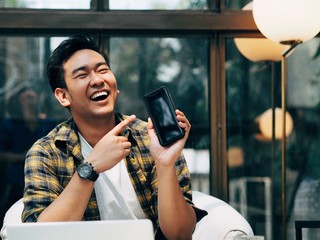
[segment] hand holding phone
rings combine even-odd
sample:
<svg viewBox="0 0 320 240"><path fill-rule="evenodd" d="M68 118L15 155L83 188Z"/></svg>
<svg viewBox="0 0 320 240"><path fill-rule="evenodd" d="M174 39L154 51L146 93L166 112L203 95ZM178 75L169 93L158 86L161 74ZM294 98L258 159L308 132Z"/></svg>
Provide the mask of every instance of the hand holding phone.
<svg viewBox="0 0 320 240"><path fill-rule="evenodd" d="M170 94L167 88L163 86L145 95L143 98L145 104L148 112L153 124L160 143L163 146L167 146L171 144L179 139L183 138L185 134L184 130L178 125L178 121L176 117L175 108Z"/></svg>

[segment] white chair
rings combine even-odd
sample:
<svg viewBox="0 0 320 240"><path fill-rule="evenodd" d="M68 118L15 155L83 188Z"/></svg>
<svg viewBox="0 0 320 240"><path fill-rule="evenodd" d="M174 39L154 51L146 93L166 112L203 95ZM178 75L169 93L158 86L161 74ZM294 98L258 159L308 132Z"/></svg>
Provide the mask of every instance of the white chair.
<svg viewBox="0 0 320 240"><path fill-rule="evenodd" d="M196 206L207 211L208 215L203 218L197 225L196 229L193 235L193 239L200 240L230 240L237 236L253 236L253 232L251 227L245 218L230 205L227 203L219 199L204 193L196 191L193 191L193 201Z"/></svg>
<svg viewBox="0 0 320 240"><path fill-rule="evenodd" d="M3 224L0 235L2 240L6 240L7 238L6 227L9 225L22 223L21 216L23 209L23 200L21 197L21 199L11 206L9 210L7 211L3 220Z"/></svg>
<svg viewBox="0 0 320 240"><path fill-rule="evenodd" d="M235 209L225 202L207 194L197 191L193 191L193 201L196 206L207 211L208 215L203 218L197 225L196 229L193 235L193 239L200 240L230 240L237 236L244 236L248 235L252 237L253 233L252 229L246 219L239 214ZM1 236L2 240L7 240L6 227L9 225L22 223L21 220L21 215L23 208L23 203L21 198L7 211L3 222L3 226L1 230Z"/></svg>

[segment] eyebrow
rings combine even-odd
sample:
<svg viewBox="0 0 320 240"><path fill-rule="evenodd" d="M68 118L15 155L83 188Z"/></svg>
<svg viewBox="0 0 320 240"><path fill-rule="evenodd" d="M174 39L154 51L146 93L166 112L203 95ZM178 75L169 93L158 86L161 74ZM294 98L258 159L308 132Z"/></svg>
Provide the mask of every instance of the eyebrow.
<svg viewBox="0 0 320 240"><path fill-rule="evenodd" d="M89 67L86 65L84 66L82 66L73 70L72 73L72 75L74 75L78 72L80 71L84 71ZM107 66L108 67L110 66L105 62L100 62L96 64L95 67L97 68L103 65Z"/></svg>
<svg viewBox="0 0 320 240"><path fill-rule="evenodd" d="M87 69L87 66L82 66L78 68L77 68L72 71L72 75L75 75L78 71L82 71L83 69L83 71Z"/></svg>

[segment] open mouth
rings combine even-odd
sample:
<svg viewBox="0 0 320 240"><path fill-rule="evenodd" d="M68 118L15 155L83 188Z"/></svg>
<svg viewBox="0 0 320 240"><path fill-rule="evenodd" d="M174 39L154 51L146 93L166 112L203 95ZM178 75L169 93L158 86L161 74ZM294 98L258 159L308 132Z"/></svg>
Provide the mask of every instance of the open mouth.
<svg viewBox="0 0 320 240"><path fill-rule="evenodd" d="M103 92L98 92L92 95L90 98L92 101L99 101L104 100L109 96L109 92L105 91L101 91Z"/></svg>

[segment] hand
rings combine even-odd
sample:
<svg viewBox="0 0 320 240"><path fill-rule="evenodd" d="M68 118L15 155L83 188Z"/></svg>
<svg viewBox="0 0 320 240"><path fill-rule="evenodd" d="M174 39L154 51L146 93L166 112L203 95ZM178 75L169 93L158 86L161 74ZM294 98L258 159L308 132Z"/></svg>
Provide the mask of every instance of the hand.
<svg viewBox="0 0 320 240"><path fill-rule="evenodd" d="M165 147L161 146L150 118L148 120L148 132L150 139L150 151L152 155L155 160L157 166L173 166L180 155L183 149L187 139L188 138L191 127L191 125L186 117L182 111L178 110L176 110L176 117L178 121L179 126L185 131L185 136L181 139L180 139L169 146Z"/></svg>
<svg viewBox="0 0 320 240"><path fill-rule="evenodd" d="M122 121L117 125L100 140L95 146L92 151L86 159L86 161L91 163L97 173L100 173L110 169L118 163L125 157L130 154L130 150L131 144L126 137L119 135L123 129L136 119L136 115L132 115L126 119Z"/></svg>

